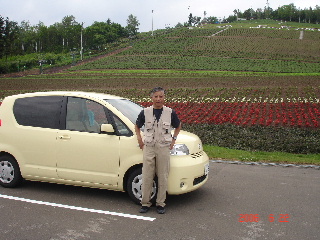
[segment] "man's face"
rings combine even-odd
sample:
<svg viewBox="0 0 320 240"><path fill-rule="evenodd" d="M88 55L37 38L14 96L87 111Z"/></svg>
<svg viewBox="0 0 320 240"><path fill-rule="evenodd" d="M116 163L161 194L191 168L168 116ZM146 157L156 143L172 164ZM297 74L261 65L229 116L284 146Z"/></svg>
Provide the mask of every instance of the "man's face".
<svg viewBox="0 0 320 240"><path fill-rule="evenodd" d="M165 100L165 96L164 91L160 91L153 93L151 96L151 98L153 103L153 107L156 109L161 109L163 107Z"/></svg>

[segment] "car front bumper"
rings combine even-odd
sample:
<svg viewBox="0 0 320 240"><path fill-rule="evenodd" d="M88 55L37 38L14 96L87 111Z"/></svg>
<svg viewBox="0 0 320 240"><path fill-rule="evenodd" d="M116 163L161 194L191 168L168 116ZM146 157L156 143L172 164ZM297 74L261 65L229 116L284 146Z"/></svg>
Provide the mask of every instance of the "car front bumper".
<svg viewBox="0 0 320 240"><path fill-rule="evenodd" d="M207 154L203 151L196 153L183 156L171 156L170 167L170 171L168 179L168 194L173 195L177 195L193 191L197 189L203 185L208 179L209 165L209 159Z"/></svg>

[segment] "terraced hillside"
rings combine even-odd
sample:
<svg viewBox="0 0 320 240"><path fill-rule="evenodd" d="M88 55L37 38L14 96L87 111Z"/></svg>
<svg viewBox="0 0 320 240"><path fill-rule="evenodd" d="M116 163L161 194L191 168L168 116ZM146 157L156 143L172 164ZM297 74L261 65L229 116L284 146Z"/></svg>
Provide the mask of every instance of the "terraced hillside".
<svg viewBox="0 0 320 240"><path fill-rule="evenodd" d="M272 28L268 28L267 25L262 28L245 28L241 26L213 26L215 27L199 29L190 29L186 28L177 30L168 31L158 35L137 40L133 43L131 48L116 55L111 56L92 63L87 64L74 68L74 70L97 69L172 69L197 70L236 71L271 72L294 73L320 73L320 33L317 29L295 28L284 27Z"/></svg>

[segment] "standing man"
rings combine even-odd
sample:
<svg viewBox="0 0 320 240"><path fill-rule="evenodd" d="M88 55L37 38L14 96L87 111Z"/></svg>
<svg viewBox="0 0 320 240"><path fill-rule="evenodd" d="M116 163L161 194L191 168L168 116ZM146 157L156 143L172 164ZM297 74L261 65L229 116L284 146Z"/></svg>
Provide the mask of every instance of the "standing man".
<svg viewBox="0 0 320 240"><path fill-rule="evenodd" d="M156 202L157 211L160 215L165 213L165 202L168 183L167 184L170 165L170 151L174 145L181 128L181 123L175 111L168 107L164 106L165 100L165 91L162 87L157 87L150 92L153 105L142 110L137 119L135 129L139 145L143 152L143 164L142 173L143 177L142 182L142 197L140 213L147 213L152 204L150 200L151 200L152 189L154 176L157 175L158 179L158 190ZM144 134L143 140L142 138L140 128L145 125ZM175 129L172 137L171 133L171 127Z"/></svg>

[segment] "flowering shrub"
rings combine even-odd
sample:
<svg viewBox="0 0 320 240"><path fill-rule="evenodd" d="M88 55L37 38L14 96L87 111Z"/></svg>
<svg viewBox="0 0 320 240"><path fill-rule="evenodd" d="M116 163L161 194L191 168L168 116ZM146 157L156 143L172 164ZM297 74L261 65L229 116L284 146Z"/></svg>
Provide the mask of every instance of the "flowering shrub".
<svg viewBox="0 0 320 240"><path fill-rule="evenodd" d="M174 108L183 123L194 124L228 124L228 123L241 126L251 126L255 125L266 126L300 127L317 128L320 126L320 104L316 103L302 102L296 103L292 102L280 103L267 103L227 102L214 102L208 103L186 102L173 102L165 104L169 107ZM143 106L150 106L151 102L138 102Z"/></svg>
<svg viewBox="0 0 320 240"><path fill-rule="evenodd" d="M310 98L309 101L305 98L291 99L287 98L286 102L273 99L272 101L231 101L227 100L223 101L193 101L182 101L176 98L177 102L167 102L166 106L173 108L177 113L183 124L183 129L197 134L205 144L210 144L237 149L256 151L281 151L293 153L320 153L320 108L319 99ZM150 101L137 102L145 107L152 105Z"/></svg>

